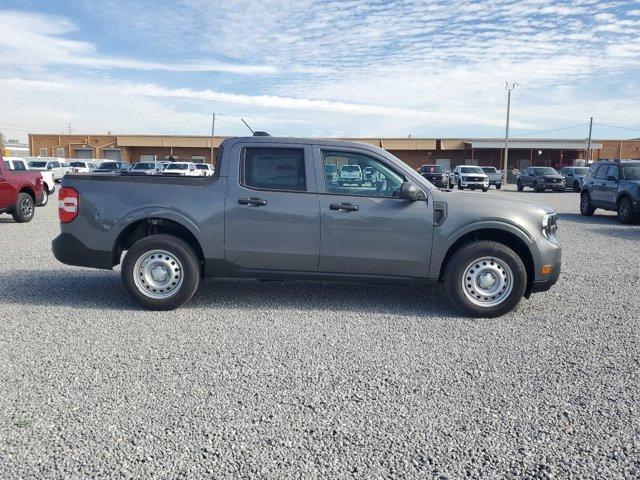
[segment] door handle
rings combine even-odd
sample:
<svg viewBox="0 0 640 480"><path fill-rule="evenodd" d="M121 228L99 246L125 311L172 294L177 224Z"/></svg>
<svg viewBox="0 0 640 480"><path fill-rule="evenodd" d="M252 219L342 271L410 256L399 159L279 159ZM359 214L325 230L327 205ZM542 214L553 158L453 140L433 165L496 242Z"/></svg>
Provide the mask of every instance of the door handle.
<svg viewBox="0 0 640 480"><path fill-rule="evenodd" d="M242 198L238 199L238 204L243 205L247 205L251 207L256 207L263 206L267 205L267 201L259 198L257 197L250 197L248 198Z"/></svg>
<svg viewBox="0 0 640 480"><path fill-rule="evenodd" d="M341 203L339 204L330 204L330 210L347 211L358 211L360 206L347 203Z"/></svg>
<svg viewBox="0 0 640 480"><path fill-rule="evenodd" d="M5 182L8 181L4 178L0 178L0 182Z"/></svg>

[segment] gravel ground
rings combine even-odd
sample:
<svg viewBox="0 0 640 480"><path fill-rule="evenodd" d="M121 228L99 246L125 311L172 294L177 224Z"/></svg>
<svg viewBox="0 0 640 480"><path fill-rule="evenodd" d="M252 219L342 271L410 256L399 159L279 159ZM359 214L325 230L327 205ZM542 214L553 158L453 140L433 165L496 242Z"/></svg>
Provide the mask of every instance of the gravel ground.
<svg viewBox="0 0 640 480"><path fill-rule="evenodd" d="M0 218L0 478L283 478L287 477L368 478L640 478L640 360L638 319L640 315L640 226L622 226L609 214L580 218L577 195L502 191L497 194L509 198L528 198L551 204L561 215L559 235L564 243L564 274L552 291L535 295L508 316L491 320L461 319L444 301L442 288L394 287L300 282L206 281L192 302L173 313L142 312L127 299L116 272L71 268L56 262L48 246L58 229L54 197L29 224L18 225L6 214Z"/></svg>

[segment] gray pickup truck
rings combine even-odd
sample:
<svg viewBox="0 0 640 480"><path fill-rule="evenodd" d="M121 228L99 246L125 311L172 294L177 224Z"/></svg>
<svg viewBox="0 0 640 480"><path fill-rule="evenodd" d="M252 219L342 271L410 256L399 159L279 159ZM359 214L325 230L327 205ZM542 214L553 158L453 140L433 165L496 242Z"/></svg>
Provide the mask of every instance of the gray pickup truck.
<svg viewBox="0 0 640 480"><path fill-rule="evenodd" d="M453 306L465 314L478 317L496 317L513 309L524 296L549 289L557 281L561 266L561 246L555 234L557 217L550 208L500 197L482 197L481 202L476 194L440 190L387 151L362 143L314 139L259 137L225 139L219 150L214 177L97 175L65 175L59 195L60 234L51 244L56 258L65 264L110 269L122 261L121 276L128 293L146 309L172 310L192 298L202 277L245 277L266 280L302 279L388 283L418 283L442 282ZM337 172L347 164L373 173L357 184L346 185L326 175L328 168Z"/></svg>

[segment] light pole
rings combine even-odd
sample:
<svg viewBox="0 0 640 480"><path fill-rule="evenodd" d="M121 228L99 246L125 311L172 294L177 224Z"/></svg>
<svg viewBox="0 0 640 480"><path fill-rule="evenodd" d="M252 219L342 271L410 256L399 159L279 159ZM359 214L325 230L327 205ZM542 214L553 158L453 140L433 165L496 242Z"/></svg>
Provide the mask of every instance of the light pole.
<svg viewBox="0 0 640 480"><path fill-rule="evenodd" d="M508 159L509 137L510 108L511 98L511 91L516 88L518 84L514 82L510 83L508 82L504 82L504 87L508 92L508 102L507 107L506 126L505 138L504 157L504 177L503 182L505 185L508 184Z"/></svg>

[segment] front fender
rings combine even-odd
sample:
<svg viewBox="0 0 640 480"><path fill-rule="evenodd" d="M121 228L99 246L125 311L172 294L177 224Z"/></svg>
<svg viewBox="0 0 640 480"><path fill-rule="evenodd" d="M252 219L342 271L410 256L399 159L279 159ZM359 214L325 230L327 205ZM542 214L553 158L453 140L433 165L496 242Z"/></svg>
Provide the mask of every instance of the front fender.
<svg viewBox="0 0 640 480"><path fill-rule="evenodd" d="M484 219L486 220L472 221L459 226L451 230L447 230L443 228L436 228L434 232L434 238L432 252L432 257L429 272L429 278L439 278L442 267L449 251L456 243L460 239L467 235L480 230L499 230L513 235L520 239L527 247L531 253L535 265L538 265L540 261L540 254L531 235L518 225L501 219Z"/></svg>

